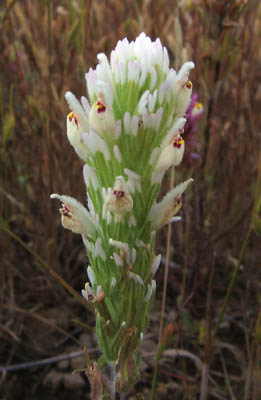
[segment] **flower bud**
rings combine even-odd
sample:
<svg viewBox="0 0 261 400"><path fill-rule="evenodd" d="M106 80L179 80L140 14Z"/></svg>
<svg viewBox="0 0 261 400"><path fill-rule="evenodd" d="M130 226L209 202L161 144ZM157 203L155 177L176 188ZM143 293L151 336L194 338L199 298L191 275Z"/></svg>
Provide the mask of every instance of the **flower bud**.
<svg viewBox="0 0 261 400"><path fill-rule="evenodd" d="M170 143L170 144L163 149L156 165L156 171L165 171L171 166L178 166L182 160L184 152L184 141L180 134Z"/></svg>
<svg viewBox="0 0 261 400"><path fill-rule="evenodd" d="M75 199L69 196L54 194L50 196L52 199L56 198L62 201L62 207L60 208L61 220L63 227L70 230L75 233L84 235L89 238L90 237L94 237L96 232L96 227L94 221L85 207Z"/></svg>
<svg viewBox="0 0 261 400"><path fill-rule="evenodd" d="M116 214L122 214L131 211L133 207L133 201L132 197L129 193L127 184L122 176L120 176L116 178L115 184L113 189L108 190L108 193L105 199L105 205L108 210Z"/></svg>
<svg viewBox="0 0 261 400"><path fill-rule="evenodd" d="M150 212L148 217L151 224L151 228L155 230L159 229L164 225L170 222L171 218L179 211L182 205L182 201L181 196L188 186L194 179L190 179L182 183L177 186L165 195L163 199L158 203L153 206Z"/></svg>
<svg viewBox="0 0 261 400"><path fill-rule="evenodd" d="M188 81L188 77L191 69L193 69L195 65L194 64L194 63L190 61L185 63L184 63L180 69L176 77L177 83L181 86L183 86Z"/></svg>
<svg viewBox="0 0 261 400"><path fill-rule="evenodd" d="M88 157L89 153L88 148L84 141L83 142L82 135L83 131L76 116L74 112L70 112L67 117L67 136L70 143L74 148L74 149L80 158L82 158L85 162Z"/></svg>
<svg viewBox="0 0 261 400"><path fill-rule="evenodd" d="M181 118L185 114L191 100L192 90L192 82L188 80L181 88L178 95L178 102L176 112L178 117L179 115Z"/></svg>
<svg viewBox="0 0 261 400"><path fill-rule="evenodd" d="M89 283L88 281L85 285L85 289L82 289L81 294L82 292L82 295L86 301L90 301L91 302L93 301L95 296L94 297L94 292Z"/></svg>
<svg viewBox="0 0 261 400"><path fill-rule="evenodd" d="M113 113L107 106L105 102L104 96L99 96L103 98L102 99L95 102L92 107L90 111L89 118L89 122L92 128L98 133L102 135L114 135L115 127L116 129L116 124L115 119Z"/></svg>
<svg viewBox="0 0 261 400"><path fill-rule="evenodd" d="M87 132L89 129L89 125L88 116L84 108L77 99L74 94L68 91L65 94L65 96L66 100L71 110L77 118L77 120L83 131Z"/></svg>

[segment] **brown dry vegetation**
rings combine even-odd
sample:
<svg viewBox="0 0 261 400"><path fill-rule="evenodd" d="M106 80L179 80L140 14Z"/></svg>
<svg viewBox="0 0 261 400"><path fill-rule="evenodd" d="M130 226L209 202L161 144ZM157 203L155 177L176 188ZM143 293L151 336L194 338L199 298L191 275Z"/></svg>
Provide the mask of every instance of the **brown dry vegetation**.
<svg viewBox="0 0 261 400"><path fill-rule="evenodd" d="M260 112L261 102L261 6L258 1L228 0L205 0L181 1L178 15L177 2L166 0L136 0L132 2L116 0L60 0L3 0L0 5L0 152L0 210L5 226L26 244L27 249L8 233L0 232L1 267L0 274L0 365L5 366L47 358L82 349L83 340L95 350L96 343L91 340L92 334L74 320L79 320L93 327L94 319L41 265L31 251L40 256L78 292L84 286L87 261L80 238L61 228L56 204L48 198L54 192L70 194L84 202L85 196L82 178L82 166L66 138L65 119L68 110L63 94L69 89L79 96L85 93L84 72L96 64L96 53L109 53L118 40L126 36L132 40L143 30L154 39L158 36L169 51L172 63L178 66L184 61L192 59L197 65L191 77L204 108L197 139L201 148L201 162L180 167L177 180L192 176L195 182L184 199L183 222L174 226L171 243L171 258L167 294L165 326L170 322L173 329L159 364L156 399L199 399L202 394L201 378L209 364L209 399L228 399L257 400L261 398L261 306L260 239L253 230L248 237L248 248L215 342L211 347L208 334L215 326L219 312L251 222L257 176L261 126ZM82 379L69 385L71 370L78 367L74 365L50 365L6 373L0 388L5 399L78 398L88 398L88 383ZM156 351L164 269L164 264L157 276L158 293L143 348L144 362L141 379L135 390L148 398L153 372L154 358L148 355ZM157 250L165 254L167 229L158 238ZM47 375L56 377L48 384ZM178 17L183 30L179 34Z"/></svg>

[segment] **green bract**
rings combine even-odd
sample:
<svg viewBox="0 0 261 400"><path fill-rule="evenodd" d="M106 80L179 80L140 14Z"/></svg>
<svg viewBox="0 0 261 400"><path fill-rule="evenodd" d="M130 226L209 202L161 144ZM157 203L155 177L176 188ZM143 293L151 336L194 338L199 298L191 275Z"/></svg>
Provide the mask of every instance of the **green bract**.
<svg viewBox="0 0 261 400"><path fill-rule="evenodd" d="M191 98L192 85L188 78L189 70L194 67L192 62L185 63L178 73L169 67L169 60L167 51L158 39L154 42L143 33L133 42L129 43L127 39L119 41L109 60L103 53L98 55L99 63L95 70L90 69L86 76L89 99L82 97L80 103L71 92L67 92L65 96L71 110L67 120L67 137L77 153L84 161L84 176L88 197L88 211L75 200L67 196L51 195L64 202L61 211L63 225L74 232L82 234L91 265L88 269L89 280L83 291L84 299L92 302L97 311L96 330L104 360L120 364L119 383L123 389L128 380L135 380L136 374L132 356L142 338L148 322L150 309L154 299L156 284L153 278L160 263L160 256L154 256L154 242L156 230L170 222L181 206L181 196L192 179L181 184L168 193L158 205L156 198L163 177L167 169L180 163L184 152L184 142L181 135L186 120L184 116Z"/></svg>

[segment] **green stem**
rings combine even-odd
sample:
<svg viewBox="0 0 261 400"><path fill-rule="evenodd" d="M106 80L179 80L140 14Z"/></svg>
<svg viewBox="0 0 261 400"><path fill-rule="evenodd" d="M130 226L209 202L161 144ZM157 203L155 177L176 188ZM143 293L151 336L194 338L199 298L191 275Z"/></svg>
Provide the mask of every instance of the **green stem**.
<svg viewBox="0 0 261 400"><path fill-rule="evenodd" d="M252 230L252 222L250 225L247 233L242 247L240 253L237 265L234 271L228 288L224 300L222 307L219 313L218 319L212 338L212 344L214 341L217 333L219 329L223 319L224 314L226 310L232 291L233 288L238 275L241 264L245 255L248 244Z"/></svg>

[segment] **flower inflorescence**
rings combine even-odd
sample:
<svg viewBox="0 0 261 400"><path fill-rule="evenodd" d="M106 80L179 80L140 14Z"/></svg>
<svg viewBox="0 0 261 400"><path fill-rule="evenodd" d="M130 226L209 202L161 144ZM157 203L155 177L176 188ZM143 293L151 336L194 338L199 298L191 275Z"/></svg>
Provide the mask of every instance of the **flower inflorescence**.
<svg viewBox="0 0 261 400"><path fill-rule="evenodd" d="M98 55L99 62L95 70L90 69L86 76L88 98L82 97L80 103L70 91L65 96L71 110L67 118L67 134L69 141L85 164L83 173L88 196L88 210L77 201L69 196L54 194L50 197L60 199L63 204L61 211L63 226L82 236L91 265L88 269L89 281L82 292L85 299L93 303L97 311L96 329L100 346L106 360L112 362L123 360L122 353L128 361L140 341L147 324L150 310L154 297L156 284L153 278L160 263L160 257L153 254L155 231L170 222L181 207L181 195L192 180L192 178L171 190L160 202L156 204L156 198L164 175L171 166L178 167L183 157L185 144L182 135L186 121L185 114L191 100L192 84L188 78L190 70L195 66L192 62L185 63L178 72L169 67L168 53L159 40L153 41L143 33L135 41L130 42L126 39L119 41L109 60L104 53Z"/></svg>

